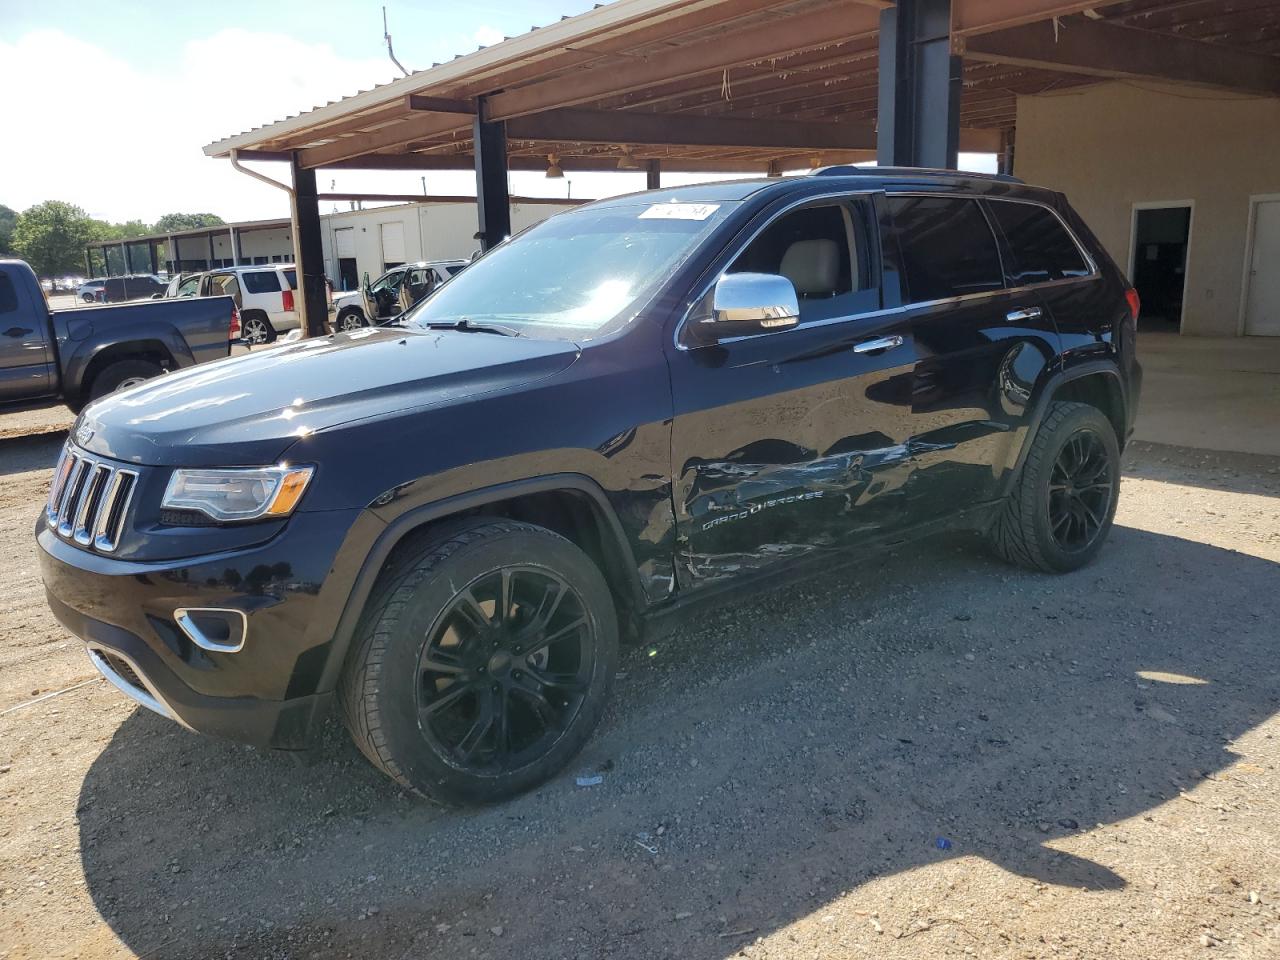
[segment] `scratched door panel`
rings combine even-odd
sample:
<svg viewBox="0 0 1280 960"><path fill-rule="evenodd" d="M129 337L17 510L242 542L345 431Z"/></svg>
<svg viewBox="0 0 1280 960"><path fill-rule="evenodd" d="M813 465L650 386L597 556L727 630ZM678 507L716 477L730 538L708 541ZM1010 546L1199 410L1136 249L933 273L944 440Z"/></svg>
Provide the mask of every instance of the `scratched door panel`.
<svg viewBox="0 0 1280 960"><path fill-rule="evenodd" d="M901 526L901 505L910 471L911 395L915 357L908 330L901 345L876 356L854 353L853 345L900 331L901 316L852 319L716 346L676 352L671 359L676 413L672 433L681 575L684 586L714 582L815 552L844 549L860 538Z"/></svg>

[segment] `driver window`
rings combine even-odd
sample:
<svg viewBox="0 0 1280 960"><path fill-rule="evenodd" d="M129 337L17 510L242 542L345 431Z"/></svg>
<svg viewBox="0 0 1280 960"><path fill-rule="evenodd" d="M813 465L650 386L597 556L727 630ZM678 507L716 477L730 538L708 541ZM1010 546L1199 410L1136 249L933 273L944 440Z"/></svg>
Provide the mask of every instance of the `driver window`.
<svg viewBox="0 0 1280 960"><path fill-rule="evenodd" d="M828 204L803 208L783 215L768 226L739 254L727 272L753 272L784 275L795 287L800 307L800 323L846 316L879 309L879 294L871 285L866 234L859 209L846 204Z"/></svg>

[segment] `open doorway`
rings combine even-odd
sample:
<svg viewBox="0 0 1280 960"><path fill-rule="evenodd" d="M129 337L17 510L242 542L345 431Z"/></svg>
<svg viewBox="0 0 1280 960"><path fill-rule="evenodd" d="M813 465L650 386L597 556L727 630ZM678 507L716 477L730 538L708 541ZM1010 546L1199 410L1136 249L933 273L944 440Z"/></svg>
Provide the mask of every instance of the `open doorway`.
<svg viewBox="0 0 1280 960"><path fill-rule="evenodd" d="M1135 203L1132 214L1129 275L1141 299L1140 329L1180 332L1183 314L1187 261L1193 209L1193 201Z"/></svg>

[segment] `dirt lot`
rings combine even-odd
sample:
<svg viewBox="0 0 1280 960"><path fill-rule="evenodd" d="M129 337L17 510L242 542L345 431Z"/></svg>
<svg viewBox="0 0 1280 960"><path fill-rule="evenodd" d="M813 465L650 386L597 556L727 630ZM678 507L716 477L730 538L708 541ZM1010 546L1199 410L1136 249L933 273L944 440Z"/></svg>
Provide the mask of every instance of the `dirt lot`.
<svg viewBox="0 0 1280 960"><path fill-rule="evenodd" d="M614 707L573 771L501 808L444 812L410 798L376 774L332 727L325 757L310 765L195 736L130 704L102 681L45 610L30 533L60 438L0 439L0 544L10 578L0 617L0 957L226 957L799 958L1012 957L1280 957L1280 565L1280 461L1142 445L1130 448L1118 525L1098 565L1060 579L1021 573L990 560L967 538L944 539L722 612L658 645L625 655ZM574 776L600 772L602 784L579 788ZM88 681L64 696L37 698Z"/></svg>

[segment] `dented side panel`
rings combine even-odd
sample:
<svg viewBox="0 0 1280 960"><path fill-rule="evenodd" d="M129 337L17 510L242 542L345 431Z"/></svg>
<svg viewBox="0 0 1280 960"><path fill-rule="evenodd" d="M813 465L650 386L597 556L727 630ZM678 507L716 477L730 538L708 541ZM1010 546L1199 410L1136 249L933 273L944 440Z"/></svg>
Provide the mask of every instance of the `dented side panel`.
<svg viewBox="0 0 1280 960"><path fill-rule="evenodd" d="M672 434L675 509L678 531L677 571L682 587L706 584L801 555L848 547L860 537L891 531L905 520L903 505L911 469L911 395L916 356L911 340L876 357L852 352L853 344L897 331L902 318L892 316L797 328L782 334L671 353L675 415Z"/></svg>

